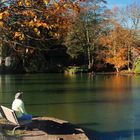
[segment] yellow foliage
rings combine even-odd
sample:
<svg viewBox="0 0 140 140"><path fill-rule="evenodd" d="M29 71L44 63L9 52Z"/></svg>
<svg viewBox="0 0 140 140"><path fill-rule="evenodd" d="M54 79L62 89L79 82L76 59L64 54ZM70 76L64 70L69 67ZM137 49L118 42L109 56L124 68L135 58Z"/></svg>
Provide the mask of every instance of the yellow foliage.
<svg viewBox="0 0 140 140"><path fill-rule="evenodd" d="M30 6L30 2L27 1L26 4L26 6Z"/></svg>
<svg viewBox="0 0 140 140"><path fill-rule="evenodd" d="M3 13L0 13L0 21L3 17Z"/></svg>
<svg viewBox="0 0 140 140"><path fill-rule="evenodd" d="M65 4L62 6L67 9L69 7L67 6L69 5Z"/></svg>
<svg viewBox="0 0 140 140"><path fill-rule="evenodd" d="M54 35L57 39L58 38L60 34L59 33L55 33Z"/></svg>
<svg viewBox="0 0 140 140"><path fill-rule="evenodd" d="M39 32L38 30L37 35L40 36L40 31Z"/></svg>
<svg viewBox="0 0 140 140"><path fill-rule="evenodd" d="M55 2L54 0L54 5L57 9L59 5L56 1Z"/></svg>
<svg viewBox="0 0 140 140"><path fill-rule="evenodd" d="M30 28L31 27L34 27L34 21L32 19L29 23Z"/></svg>
<svg viewBox="0 0 140 140"><path fill-rule="evenodd" d="M3 27L4 24L1 20L0 23L0 27Z"/></svg>
<svg viewBox="0 0 140 140"><path fill-rule="evenodd" d="M37 24L36 22L36 26L39 27L42 25L39 21Z"/></svg>
<svg viewBox="0 0 140 140"><path fill-rule="evenodd" d="M21 36L21 32L15 32L14 38L16 38L20 36Z"/></svg>
<svg viewBox="0 0 140 140"><path fill-rule="evenodd" d="M35 15L36 14L32 11L30 11L30 14L33 18Z"/></svg>
<svg viewBox="0 0 140 140"><path fill-rule="evenodd" d="M22 32L20 37L19 35L19 40L24 40L25 36Z"/></svg>
<svg viewBox="0 0 140 140"><path fill-rule="evenodd" d="M77 12L80 12L80 8L76 5L73 5L73 9Z"/></svg>
<svg viewBox="0 0 140 140"><path fill-rule="evenodd" d="M20 40L24 40L25 36L22 32L15 32L14 38L18 38Z"/></svg>
<svg viewBox="0 0 140 140"><path fill-rule="evenodd" d="M42 26L45 28L47 28L47 24L46 23L42 23Z"/></svg>
<svg viewBox="0 0 140 140"><path fill-rule="evenodd" d="M50 2L50 0L43 0L43 1L47 6Z"/></svg>
<svg viewBox="0 0 140 140"><path fill-rule="evenodd" d="M34 28L34 31L37 32L38 32L38 28Z"/></svg>
<svg viewBox="0 0 140 140"><path fill-rule="evenodd" d="M20 0L18 3L19 6L22 6L23 4L22 0L21 2Z"/></svg>

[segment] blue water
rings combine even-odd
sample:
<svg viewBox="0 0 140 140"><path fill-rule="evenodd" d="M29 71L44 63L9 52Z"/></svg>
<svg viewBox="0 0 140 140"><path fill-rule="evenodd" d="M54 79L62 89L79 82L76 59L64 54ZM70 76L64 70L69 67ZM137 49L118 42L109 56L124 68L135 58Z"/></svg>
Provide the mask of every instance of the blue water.
<svg viewBox="0 0 140 140"><path fill-rule="evenodd" d="M77 75L49 74L29 74L25 75L0 75L0 103L10 107L12 102L14 98L14 94L19 90L24 91L24 100L27 112L34 115L41 116L51 116L62 119L66 120L83 128L91 140L140 140L140 75L91 75L89 74Z"/></svg>

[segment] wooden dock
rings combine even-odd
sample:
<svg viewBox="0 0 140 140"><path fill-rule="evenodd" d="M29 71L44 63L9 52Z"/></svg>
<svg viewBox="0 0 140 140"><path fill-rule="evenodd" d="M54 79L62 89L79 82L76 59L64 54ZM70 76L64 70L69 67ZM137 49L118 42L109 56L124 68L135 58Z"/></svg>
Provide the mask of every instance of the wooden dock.
<svg viewBox="0 0 140 140"><path fill-rule="evenodd" d="M89 139L86 135L84 131L80 128L74 125L73 125L66 121L51 117L37 117L33 119L32 123L28 126L26 130L22 129L24 128L16 130L16 136L12 137L14 136L7 136L8 140L43 140L89 140ZM11 131L12 127L12 123L11 125L7 124L2 124L3 126L5 125L4 129L8 130L9 128ZM5 138L4 140L6 140ZM11 139L12 138L14 139Z"/></svg>

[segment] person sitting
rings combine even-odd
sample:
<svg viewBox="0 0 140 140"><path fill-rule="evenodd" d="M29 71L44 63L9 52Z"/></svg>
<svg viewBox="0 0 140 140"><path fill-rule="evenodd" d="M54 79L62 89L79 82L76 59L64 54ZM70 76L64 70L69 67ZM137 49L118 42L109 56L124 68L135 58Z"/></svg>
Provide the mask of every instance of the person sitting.
<svg viewBox="0 0 140 140"><path fill-rule="evenodd" d="M21 120L32 120L32 115L28 114L27 113L25 110L24 103L22 99L23 97L23 92L18 92L17 94L16 92L15 98L12 104L12 110L14 110L18 119Z"/></svg>

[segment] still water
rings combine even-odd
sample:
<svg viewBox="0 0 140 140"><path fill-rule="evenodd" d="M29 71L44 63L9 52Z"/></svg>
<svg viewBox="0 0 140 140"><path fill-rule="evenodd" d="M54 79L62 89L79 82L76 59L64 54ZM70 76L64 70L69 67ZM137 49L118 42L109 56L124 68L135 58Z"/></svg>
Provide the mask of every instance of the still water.
<svg viewBox="0 0 140 140"><path fill-rule="evenodd" d="M79 75L48 74L47 74L29 74L25 75L0 75L0 104L10 107L12 102L14 98L15 93L19 90L24 92L24 100L27 112L34 115L41 116L52 116L57 118L66 120L83 128L87 131L90 139L94 140L140 140L140 75L91 75L87 74Z"/></svg>

